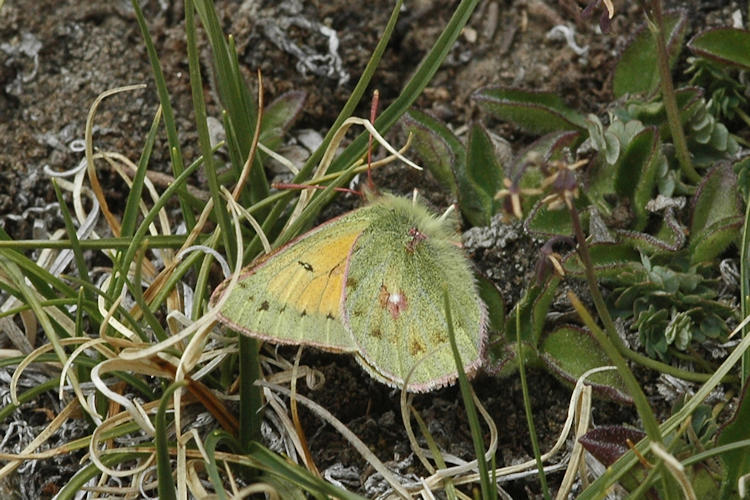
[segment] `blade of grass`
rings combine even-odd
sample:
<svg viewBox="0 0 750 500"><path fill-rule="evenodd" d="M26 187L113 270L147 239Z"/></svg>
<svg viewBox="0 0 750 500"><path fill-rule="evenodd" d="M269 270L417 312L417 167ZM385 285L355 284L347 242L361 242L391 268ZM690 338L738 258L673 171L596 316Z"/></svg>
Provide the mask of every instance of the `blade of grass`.
<svg viewBox="0 0 750 500"><path fill-rule="evenodd" d="M436 42L417 68L417 70L407 83L397 99L381 113L375 123L376 129L382 134L392 126L416 99L429 82L449 52L453 44L478 4L478 0L462 0ZM366 152L369 133L362 133L351 143L333 163L329 171L333 172L343 170L352 164ZM311 157L295 178L294 182L304 182L327 147L325 140L320 148ZM365 71L356 88L360 90L360 83L363 83L362 93L355 96L357 101L349 100L346 105L352 104L352 110L359 101L372 74ZM260 250L259 238L253 238L247 248L246 255L256 255ZM277 220L285 206L278 204L271 212L268 219ZM317 193L313 200L319 197L323 198L322 206L330 201L335 193ZM340 125L352 111L345 107L336 122ZM308 221L317 215L310 204L304 217ZM372 58L366 69L376 67L377 60ZM388 27L395 22L396 9L394 9ZM329 133L331 138L338 127L332 127ZM264 224L264 231L269 228Z"/></svg>
<svg viewBox="0 0 750 500"><path fill-rule="evenodd" d="M233 162L233 168L239 173L251 149L251 142L257 117L257 110L253 95L249 90L239 69L236 52L233 42L225 37L211 0L194 0L193 3L207 35L212 52L215 65L215 80L220 99L232 125L239 149L239 162ZM268 195L268 183L262 169L253 167L249 184L250 194L250 200L253 204Z"/></svg>
<svg viewBox="0 0 750 500"><path fill-rule="evenodd" d="M121 220L121 232L120 236L125 237L131 236L137 227L139 211L139 204L142 199L143 189L149 162L161 120L162 111L160 106L153 118L151 127L146 137L145 143L141 153L128 195L125 208Z"/></svg>
<svg viewBox="0 0 750 500"><path fill-rule="evenodd" d="M55 179L53 177L52 182L64 221L65 226L74 256L79 275L82 280L91 283L87 265L81 247L73 221L62 193ZM92 299L92 296L87 296L88 299Z"/></svg>
<svg viewBox="0 0 750 500"><path fill-rule="evenodd" d="M214 201L213 209L220 229L225 251L230 261L234 260L234 248L231 244L230 237L230 225L229 216L221 197L212 151L208 129L206 111L196 38L196 28L194 18L193 3L197 9L200 2L191 2L187 0L185 7L185 15L188 59L192 100L200 148L204 159L204 169L207 179L211 196ZM220 43L215 39L217 35L210 29L204 16L203 23L211 39L215 58L217 58L217 65L221 65L219 55L226 55L215 46ZM215 16L213 5L209 12ZM219 81L223 80L219 77Z"/></svg>
<svg viewBox="0 0 750 500"><path fill-rule="evenodd" d="M465 373L456 342L448 292L444 290L444 307L450 344L456 365L459 385L467 416L470 427L479 473L481 490L483 499L493 500L497 498L497 488L491 483L482 436L482 432L472 394L472 390Z"/></svg>
<svg viewBox="0 0 750 500"><path fill-rule="evenodd" d="M75 246L70 239L61 239L59 240L0 240L0 249L12 249L16 250L39 249L71 249ZM114 237L92 240L78 240L78 246L83 250L89 250L128 249L132 243L132 238ZM154 248L180 248L184 242L185 238L184 235L153 235L149 237L149 249Z"/></svg>
<svg viewBox="0 0 750 500"><path fill-rule="evenodd" d="M142 12L137 1L133 0L132 2L136 15L136 20L139 26L146 48L148 56L152 69L159 99L163 113L168 142L173 174L176 178L183 172L184 166L174 114L162 69ZM183 185L177 194L181 209L181 213L187 227L188 232L194 227L195 218L188 201L187 189Z"/></svg>
<svg viewBox="0 0 750 500"><path fill-rule="evenodd" d="M172 471L168 441L168 425L166 417L167 411L172 401L172 394L178 389L188 384L185 380L171 384L162 395L155 418L154 426L156 431L155 434L155 444L159 499L176 500L176 489L174 481L172 477Z"/></svg>
<svg viewBox="0 0 750 500"><path fill-rule="evenodd" d="M521 340L521 317L520 306L516 306L516 338L518 354L519 372L523 395L524 407L529 435L535 459L539 473L540 486L545 499L549 500L551 497L544 470L537 434L535 428L525 369L525 355L522 341Z"/></svg>

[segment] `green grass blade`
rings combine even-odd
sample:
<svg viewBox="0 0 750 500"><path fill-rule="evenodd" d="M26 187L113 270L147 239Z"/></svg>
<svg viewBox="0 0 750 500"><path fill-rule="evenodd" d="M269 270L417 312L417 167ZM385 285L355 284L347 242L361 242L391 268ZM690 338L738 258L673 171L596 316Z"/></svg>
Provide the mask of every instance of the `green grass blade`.
<svg viewBox="0 0 750 500"><path fill-rule="evenodd" d="M176 178L183 172L184 167L174 114L161 65L144 19L142 11L137 1L133 0L133 5L136 15L136 19L142 34L153 73L159 99L163 112L168 141L173 174ZM190 208L186 187L182 187L177 193L182 213L189 233L195 224L195 217Z"/></svg>
<svg viewBox="0 0 750 500"><path fill-rule="evenodd" d="M172 469L170 461L170 457L168 435L168 424L166 416L174 392L178 389L187 385L187 382L183 380L172 384L165 390L161 398L155 418L154 426L155 430L155 444L157 468L158 488L159 498L166 500L177 500L176 487L172 475Z"/></svg>
<svg viewBox="0 0 750 500"><path fill-rule="evenodd" d="M161 108L159 108L153 118L151 127L146 137L146 139L128 195L124 212L122 217L121 236L128 237L132 235L137 227L139 211L139 204L142 200L143 189L145 177L161 119Z"/></svg>
<svg viewBox="0 0 750 500"><path fill-rule="evenodd" d="M462 0L436 42L420 64L412 77L406 84L396 100L382 112L375 122L376 129L382 134L389 130L406 111L421 93L437 71L478 4L478 0ZM367 147L368 133L361 133L331 165L331 171L338 171L353 163L357 159L365 153Z"/></svg>
<svg viewBox="0 0 750 500"><path fill-rule="evenodd" d="M234 437L224 431L215 430L208 435L204 442L204 447L209 460L206 466L207 472L210 480L213 485L219 500L228 500L227 494L224 488L223 484L216 461L215 454L217 446L223 441L226 441L230 447L236 452L238 451L238 445Z"/></svg>
<svg viewBox="0 0 750 500"><path fill-rule="evenodd" d="M211 195L214 202L213 208L221 233L225 251L230 261L233 261L234 249L230 244L230 225L229 216L221 197L207 124L207 118L196 38L196 27L194 22L193 7L187 2L185 13L188 57L191 92L196 126L201 150L203 154L205 171ZM212 45L220 43L214 39L218 36L209 27L205 18L203 23L212 41ZM213 45L214 55L217 59L217 65L219 65L218 56L224 53ZM216 15L211 6L211 14ZM201 2L195 2L196 7ZM223 38L219 38L223 43Z"/></svg>
<svg viewBox="0 0 750 500"><path fill-rule="evenodd" d="M545 474L537 435L534 423L533 414L531 406L531 399L529 394L525 368L525 358L524 347L521 338L521 319L520 308L516 307L516 338L518 354L519 372L521 382L527 425L534 455L539 474L540 484L545 500L549 500L551 497Z"/></svg>
<svg viewBox="0 0 750 500"><path fill-rule="evenodd" d="M497 488L490 482L490 476L486 459L481 427L474 402L472 390L463 368L463 364L456 343L449 298L447 290L444 290L444 306L450 344L457 369L458 379L460 389L470 427L480 478L480 485L483 499L492 500L497 499Z"/></svg>
<svg viewBox="0 0 750 500"><path fill-rule="evenodd" d="M315 166L320 160L336 132L344 121L350 117L361 100L378 66L394 30L403 4L403 0L397 0L382 35L356 85L319 147L308 159L293 182L300 182L307 179Z"/></svg>
<svg viewBox="0 0 750 500"><path fill-rule="evenodd" d="M261 389L254 383L261 377L260 364L258 354L260 345L258 341L245 335L239 335L239 373L240 413L239 417L240 431L239 440L243 450L248 450L251 442L261 439L260 428L262 416L260 412L262 405Z"/></svg>
<svg viewBox="0 0 750 500"><path fill-rule="evenodd" d="M63 216L65 226L74 256L79 275L84 281L91 282L86 261L84 257L73 221L61 191L55 179L53 177L52 182L60 207L61 212Z"/></svg>
<svg viewBox="0 0 750 500"><path fill-rule="evenodd" d="M215 65L216 86L223 106L227 113L236 137L239 150L240 165L233 165L237 169L247 158L251 149L251 143L258 111L254 97L250 92L239 69L236 52L233 42L225 37L211 0L193 0L195 8L206 32L212 52ZM262 168L252 168L248 185L250 192L250 200L253 204L268 195L268 183Z"/></svg>

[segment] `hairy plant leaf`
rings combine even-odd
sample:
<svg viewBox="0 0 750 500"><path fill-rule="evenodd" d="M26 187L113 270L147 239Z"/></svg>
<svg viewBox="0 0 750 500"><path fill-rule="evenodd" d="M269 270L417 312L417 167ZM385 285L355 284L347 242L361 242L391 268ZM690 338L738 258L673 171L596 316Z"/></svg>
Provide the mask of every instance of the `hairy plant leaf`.
<svg viewBox="0 0 750 500"><path fill-rule="evenodd" d="M616 278L624 273L643 268L640 262L639 254L630 245L618 243L597 243L589 245L589 252L594 268L599 279ZM564 260L564 267L566 272L574 276L584 278L584 269L577 252L571 252Z"/></svg>
<svg viewBox="0 0 750 500"><path fill-rule="evenodd" d="M655 41L651 32L644 26L637 31L633 39L622 54L615 69L613 80L613 92L616 97L620 97L628 93L653 93L659 85L659 75L657 54ZM687 26L687 13L683 10L676 10L664 14L664 22L665 38L671 66L676 61L681 49Z"/></svg>
<svg viewBox="0 0 750 500"><path fill-rule="evenodd" d="M483 225L489 225L491 217L495 212L495 206L499 204L494 201L495 194L502 188L504 175L503 168L498 161L493 143L487 132L481 124L473 124L469 132L467 158L465 165L466 172L456 173L457 178L466 178L470 181L459 185L460 193L459 200L476 199L483 209L481 213L472 214L474 219L483 221ZM462 206L462 213L468 217Z"/></svg>
<svg viewBox="0 0 750 500"><path fill-rule="evenodd" d="M723 482L721 498L731 498L736 494L740 477L750 473L750 455L746 447L723 452L720 457L726 468L726 477ZM750 427L748 423L750 419L750 401L747 396L748 384L744 383L744 390L735 414L732 419L722 430L717 439L717 445L728 445L740 441L750 439Z"/></svg>
<svg viewBox="0 0 750 500"><path fill-rule="evenodd" d="M535 134L543 134L565 130L585 131L586 127L585 117L567 106L563 100L556 93L532 91L497 87L486 87L474 93L473 98L486 110L498 118L512 123L526 131Z"/></svg>
<svg viewBox="0 0 750 500"><path fill-rule="evenodd" d="M615 181L615 189L618 194L628 197L631 201L631 208L635 216L632 229L639 231L645 227L648 217L648 213L645 205L652 196L656 182L656 174L659 163L659 152L660 143L658 130L654 127L649 127L644 129L633 138L624 151L618 164Z"/></svg>
<svg viewBox="0 0 750 500"><path fill-rule="evenodd" d="M421 159L423 164L443 186L449 189L454 196L458 194L458 188L453 171L456 165L466 163L466 150L458 138L439 120L423 112L411 108L403 116L401 122L405 130L413 135L413 149Z"/></svg>
<svg viewBox="0 0 750 500"><path fill-rule="evenodd" d="M280 143L283 136L297 120L303 108L307 95L305 91L290 91L283 94L270 103L264 110L261 125L261 142L267 147L274 150Z"/></svg>
<svg viewBox="0 0 750 500"><path fill-rule="evenodd" d="M691 261L698 262L711 259L721 253L738 235L737 231L742 222L742 214L740 200L738 194L737 177L729 163L723 161L709 171L701 183L692 201L692 218L690 228L690 239Z"/></svg>
<svg viewBox="0 0 750 500"><path fill-rule="evenodd" d="M716 28L706 30L693 37L688 44L688 48L694 53L711 60L745 69L750 69L750 31L734 28Z"/></svg>
<svg viewBox="0 0 750 500"><path fill-rule="evenodd" d="M540 357L550 371L569 384L574 384L580 376L590 369L610 365L610 360L593 337L584 329L573 326L563 326L546 335L540 347ZM620 402L629 403L633 401L627 394L623 381L615 371L606 371L594 374L587 378L587 383L600 395Z"/></svg>
<svg viewBox="0 0 750 500"><path fill-rule="evenodd" d="M598 460L608 467L616 462L623 454L629 450L628 440L635 444L645 437L645 433L639 430L627 427L611 425L597 427L578 438L585 449L591 453Z"/></svg>

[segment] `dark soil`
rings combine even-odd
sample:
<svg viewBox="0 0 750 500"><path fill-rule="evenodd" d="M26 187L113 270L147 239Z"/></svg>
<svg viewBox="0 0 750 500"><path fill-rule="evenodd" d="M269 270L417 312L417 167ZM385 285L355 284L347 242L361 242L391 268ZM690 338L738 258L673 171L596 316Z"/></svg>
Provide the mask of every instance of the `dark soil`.
<svg viewBox="0 0 750 500"><path fill-rule="evenodd" d="M15 239L38 237L63 225L52 186L42 169L64 170L76 166L83 154L70 148L74 140L83 138L88 109L100 92L127 84L146 83L148 88L107 98L99 108L93 137L97 149L118 151L136 162L158 103L141 35L129 1L7 1L0 12L0 225ZM617 51L622 49L640 19L634 2L614 2L619 8L608 35L597 34L595 21L576 20L573 0L498 0L482 2L445 63L416 104L457 128L481 118L517 151L531 140L508 125L483 118L470 96L480 86L496 84L555 91L576 109L599 114L611 97L611 75ZM393 1L242 1L216 0L225 31L234 35L248 82L256 82L255 70L262 69L267 102L289 90L305 90L309 96L296 129L309 128L324 134L348 96L376 44L393 5ZM411 454L400 417L398 393L369 379L352 359L310 352L302 359L325 372L327 385L308 394L349 426L385 462L400 462ZM457 2L445 0L409 1L372 84L380 91L382 108L394 98L444 26ZM183 2L143 2L175 108L184 155L188 163L199 154L189 94L183 22ZM498 466L532 457L518 377L502 380L480 375L474 387L500 429ZM302 68L298 59L273 41L271 28L294 16L318 22L337 31L341 67L320 65L320 74ZM475 455L457 388L447 388L415 398L415 406L432 428L441 448L468 460ZM332 428L303 410L305 430L319 470L338 464L355 467L357 479L344 484L359 491L372 471ZM552 446L565 419L570 389L544 373L531 371L530 379L536 423L542 449ZM532 276L538 242L521 239L515 248L478 264L499 286L511 305ZM74 459L41 463L42 467L13 479L17 495L48 495L79 467ZM406 192L416 186L438 206L450 202L431 179L400 170L378 177L379 184ZM700 2L670 2L693 10L689 18L696 23L725 23L738 2L704 0ZM632 409L597 400L595 423L637 423ZM326 38L295 25L286 28L287 39L321 53L327 50ZM113 211L123 205L126 192L105 165L98 170ZM577 45L589 47L586 56L579 56L565 42L548 39L546 33L558 23L575 27ZM169 156L162 136L154 149L150 169L169 172ZM537 478L507 485L514 499L539 493ZM218 116L219 110L210 79L205 90L211 116ZM416 460L401 472L424 474ZM36 402L58 411L53 398ZM356 115L368 116L370 103L364 103ZM35 220L43 220L44 230L34 229ZM211 74L204 61L203 75Z"/></svg>

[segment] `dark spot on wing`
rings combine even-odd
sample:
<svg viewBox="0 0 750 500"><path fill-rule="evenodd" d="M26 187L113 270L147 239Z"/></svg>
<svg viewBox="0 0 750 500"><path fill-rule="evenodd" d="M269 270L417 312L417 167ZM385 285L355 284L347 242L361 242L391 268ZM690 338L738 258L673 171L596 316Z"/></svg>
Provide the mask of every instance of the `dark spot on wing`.
<svg viewBox="0 0 750 500"><path fill-rule="evenodd" d="M260 306L259 305L258 311L265 311L269 310L270 306L268 302L269 301L263 301Z"/></svg>
<svg viewBox="0 0 750 500"><path fill-rule="evenodd" d="M306 310L303 310L300 315L302 317L306 316L307 314Z"/></svg>
<svg viewBox="0 0 750 500"><path fill-rule="evenodd" d="M444 343L448 341L448 338L446 332L441 330L436 330L438 331L433 331L431 335L430 336L432 343L438 344L440 343Z"/></svg>
<svg viewBox="0 0 750 500"><path fill-rule="evenodd" d="M298 261L298 264L304 268L305 270L309 272L313 272L313 266L309 263L302 261Z"/></svg>
<svg viewBox="0 0 750 500"><path fill-rule="evenodd" d="M409 342L409 350L411 355L415 356L420 354L424 354L426 352L426 348L424 344L421 340L415 338L411 338Z"/></svg>
<svg viewBox="0 0 750 500"><path fill-rule="evenodd" d="M286 310L287 307L285 303L280 309L279 312L282 313Z"/></svg>
<svg viewBox="0 0 750 500"><path fill-rule="evenodd" d="M329 312L328 314L327 312L326 319L331 320L335 319L333 315Z"/></svg>
<svg viewBox="0 0 750 500"><path fill-rule="evenodd" d="M374 337L378 339L382 338L382 331L379 329L381 328L375 328L371 331L371 335Z"/></svg>
<svg viewBox="0 0 750 500"><path fill-rule="evenodd" d="M346 282L346 286L349 288L353 288L357 286L358 282L357 280L351 277L348 277Z"/></svg>

